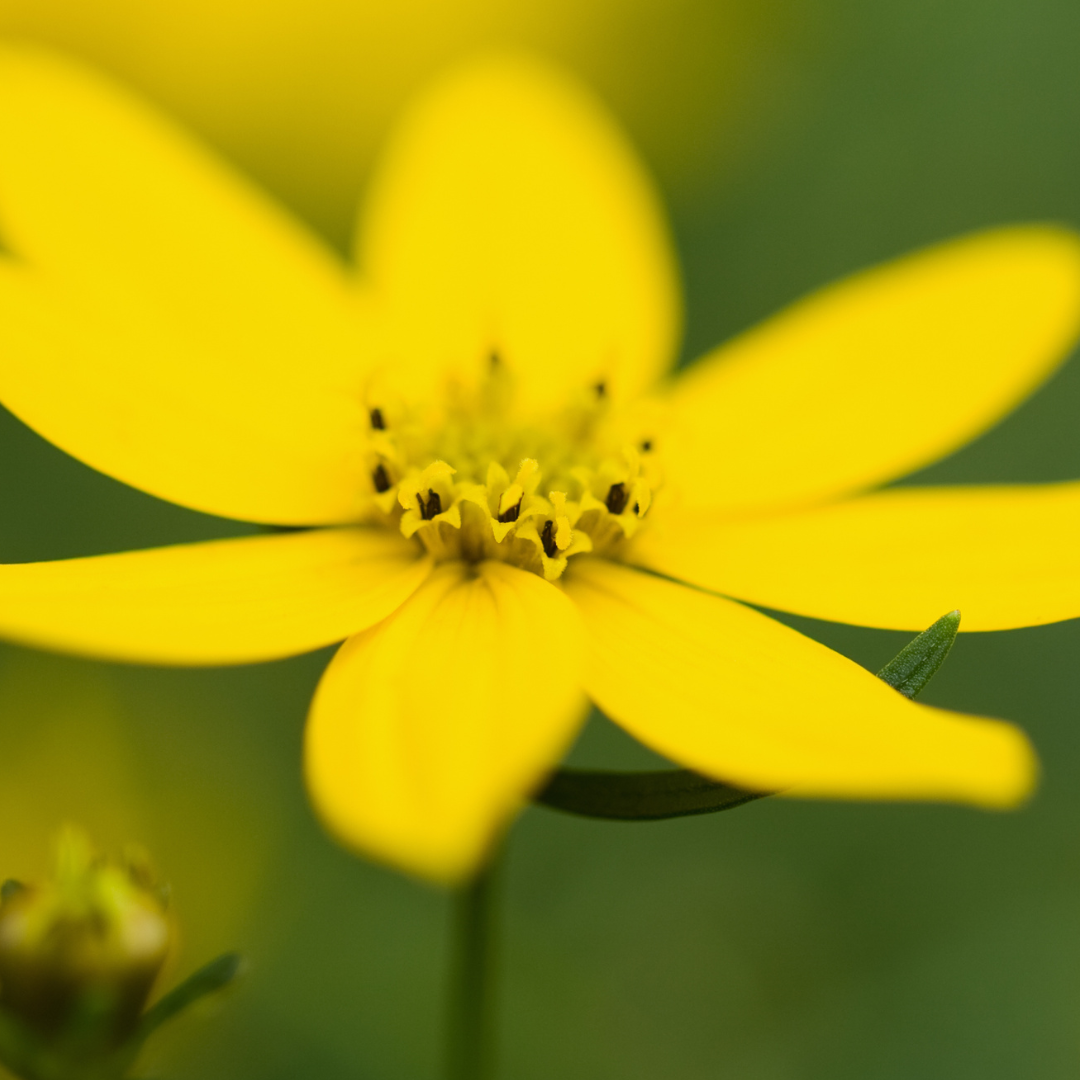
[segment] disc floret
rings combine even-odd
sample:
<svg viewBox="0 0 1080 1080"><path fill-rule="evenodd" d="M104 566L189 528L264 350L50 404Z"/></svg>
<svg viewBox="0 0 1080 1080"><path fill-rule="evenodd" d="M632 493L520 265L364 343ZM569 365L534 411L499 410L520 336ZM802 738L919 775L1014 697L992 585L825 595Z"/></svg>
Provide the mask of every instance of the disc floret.
<svg viewBox="0 0 1080 1080"><path fill-rule="evenodd" d="M628 442L617 438L607 395L593 388L584 406L580 402L560 414L531 423L511 408L505 372L500 371L473 395L451 394L449 408L427 411L373 405L369 411L372 421L368 441L372 505L378 517L416 539L439 561L499 559L557 581L574 555L589 552L613 555L637 530L650 507L658 479L651 439Z"/></svg>

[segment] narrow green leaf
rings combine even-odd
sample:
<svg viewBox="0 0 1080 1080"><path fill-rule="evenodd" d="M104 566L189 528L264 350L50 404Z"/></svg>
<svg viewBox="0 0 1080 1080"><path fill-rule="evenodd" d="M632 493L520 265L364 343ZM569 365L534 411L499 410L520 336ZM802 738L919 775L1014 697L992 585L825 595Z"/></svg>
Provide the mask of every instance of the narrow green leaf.
<svg viewBox="0 0 1080 1080"><path fill-rule="evenodd" d="M908 698L916 697L939 669L950 651L958 632L961 618L959 610L955 610L943 616L901 650L899 654L877 673L880 678Z"/></svg>
<svg viewBox="0 0 1080 1080"><path fill-rule="evenodd" d="M210 962L168 993L143 1015L134 1041L140 1043L161 1026L198 1000L225 987L234 980L241 967L241 957L235 953L227 953Z"/></svg>
<svg viewBox="0 0 1080 1080"><path fill-rule="evenodd" d="M689 770L674 770L620 773L607 771L562 768L555 771L543 789L534 796L534 801L552 808L584 816L614 820L654 820L716 812L738 806L761 797L766 793L752 792L704 777Z"/></svg>

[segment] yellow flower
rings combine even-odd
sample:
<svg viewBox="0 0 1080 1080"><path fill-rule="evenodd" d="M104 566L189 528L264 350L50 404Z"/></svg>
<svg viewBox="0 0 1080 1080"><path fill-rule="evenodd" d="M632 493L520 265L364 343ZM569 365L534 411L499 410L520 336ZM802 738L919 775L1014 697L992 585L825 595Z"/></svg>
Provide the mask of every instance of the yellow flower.
<svg viewBox="0 0 1080 1080"><path fill-rule="evenodd" d="M854 277L805 300L667 381L680 324L676 267L655 195L625 141L599 106L566 78L521 59L479 61L444 79L417 102L394 136L361 213L354 272L239 178L114 86L48 55L8 48L0 58L0 219L12 257L0 265L0 399L38 432L94 467L151 493L211 514L316 529L0 569L0 632L26 642L130 661L202 664L265 661L347 639L325 673L308 720L306 773L314 802L329 827L347 843L415 872L450 881L470 871L523 797L563 753L591 700L642 741L685 765L731 782L807 796L952 799L1005 807L1030 791L1036 765L1025 738L1010 726L915 705L855 664L738 601L879 627L921 629L955 606L971 630L1027 625L1080 615L1080 485L866 491L945 454L985 429L1049 374L1074 340L1080 315L1080 246L1073 235L1050 227L1004 228L953 242Z"/></svg>

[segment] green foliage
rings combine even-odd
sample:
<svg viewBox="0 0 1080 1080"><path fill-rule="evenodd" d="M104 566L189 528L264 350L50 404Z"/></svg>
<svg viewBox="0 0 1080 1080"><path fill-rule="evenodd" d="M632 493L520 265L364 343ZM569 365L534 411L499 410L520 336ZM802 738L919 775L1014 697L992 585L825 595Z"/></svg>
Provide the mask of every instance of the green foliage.
<svg viewBox="0 0 1080 1080"><path fill-rule="evenodd" d="M955 610L941 617L930 627L919 635L877 673L880 678L908 698L913 698L923 689L945 661L959 631L960 612Z"/></svg>

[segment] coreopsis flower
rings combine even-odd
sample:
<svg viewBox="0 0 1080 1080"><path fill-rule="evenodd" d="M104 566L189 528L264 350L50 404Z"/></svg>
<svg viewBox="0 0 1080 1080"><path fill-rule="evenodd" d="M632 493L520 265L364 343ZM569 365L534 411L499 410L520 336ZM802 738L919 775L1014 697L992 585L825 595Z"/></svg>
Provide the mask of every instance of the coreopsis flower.
<svg viewBox="0 0 1080 1080"><path fill-rule="evenodd" d="M38 432L93 467L152 494L214 515L300 528L269 535L0 568L0 632L27 643L129 661L210 665L268 660L346 640L324 674L307 723L306 780L320 816L344 842L413 872L450 881L467 873L571 741L591 701L643 742L684 765L735 784L805 796L944 799L1007 807L1029 792L1036 766L1027 740L1012 726L916 705L857 665L743 602L870 626L918 630L959 606L968 630L1030 625L1080 615L1077 486L874 489L953 450L987 428L1048 375L1074 342L1080 309L1080 244L1057 227L1011 227L963 238L863 273L817 293L672 377L681 317L676 263L655 192L611 118L570 79L527 61L505 57L467 65L422 94L395 132L360 213L354 264L344 263L234 172L121 89L50 55L8 48L0 59L0 228L11 255L0 266L0 400Z"/></svg>

